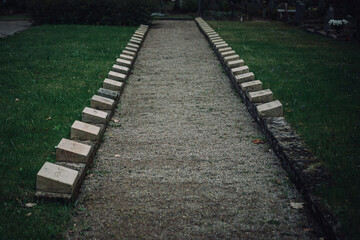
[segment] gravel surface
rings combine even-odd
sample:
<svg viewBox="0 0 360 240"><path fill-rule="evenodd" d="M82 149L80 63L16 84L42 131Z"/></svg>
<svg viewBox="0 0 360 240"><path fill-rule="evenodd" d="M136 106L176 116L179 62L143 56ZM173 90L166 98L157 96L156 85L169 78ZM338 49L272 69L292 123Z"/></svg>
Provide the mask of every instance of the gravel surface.
<svg viewBox="0 0 360 240"><path fill-rule="evenodd" d="M121 98L121 106L116 111L97 156L93 168L83 184L72 224L66 232L66 238L71 239L319 239L321 234L317 225L300 204L291 207L290 203L303 203L301 198L289 181L277 158L266 143L254 144L253 140L263 138L256 125L230 84L211 48L194 23L190 21L158 21L151 29L140 52L133 72Z"/></svg>
<svg viewBox="0 0 360 240"><path fill-rule="evenodd" d="M0 21L0 38L3 38L14 34L17 32L22 31L29 28L32 25L30 21L24 20L17 20L15 21Z"/></svg>

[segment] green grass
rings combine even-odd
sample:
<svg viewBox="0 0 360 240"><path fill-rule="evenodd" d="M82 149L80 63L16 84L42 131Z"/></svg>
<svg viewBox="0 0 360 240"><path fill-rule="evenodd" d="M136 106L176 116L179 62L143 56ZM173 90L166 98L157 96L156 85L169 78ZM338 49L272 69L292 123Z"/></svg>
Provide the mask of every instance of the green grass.
<svg viewBox="0 0 360 240"><path fill-rule="evenodd" d="M132 27L43 25L31 28L12 37L0 40L0 177L0 239L58 239L69 223L71 215L72 204L52 203L44 203L40 200L37 206L31 209L22 207L25 203L37 201L34 197L36 185L36 174L45 161L55 162L55 146L64 137L69 137L70 128L75 119L81 119L81 113L84 107L89 105L91 97L100 86L115 60L127 43L136 28Z"/></svg>
<svg viewBox="0 0 360 240"><path fill-rule="evenodd" d="M354 44L340 42L320 36L309 34L291 26L287 26L277 22L246 22L242 23L213 21L209 23L221 36L245 61L248 66L263 83L265 88L270 88L274 93L275 98L280 100L283 104L286 118L312 149L320 161L324 162L334 177L336 184L330 188L321 190L327 202L337 214L343 223L345 232L354 237L360 236L360 182L360 66L360 48Z"/></svg>

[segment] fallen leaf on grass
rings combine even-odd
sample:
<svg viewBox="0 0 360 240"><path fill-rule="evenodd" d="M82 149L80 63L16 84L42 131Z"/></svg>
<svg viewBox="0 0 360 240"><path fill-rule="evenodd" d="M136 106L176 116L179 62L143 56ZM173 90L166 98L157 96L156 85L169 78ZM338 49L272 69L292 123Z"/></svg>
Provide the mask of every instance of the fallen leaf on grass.
<svg viewBox="0 0 360 240"><path fill-rule="evenodd" d="M260 139L256 139L252 141L254 144L263 144L264 142L264 141Z"/></svg>
<svg viewBox="0 0 360 240"><path fill-rule="evenodd" d="M304 204L305 203L301 203L291 202L290 203L291 208L296 209L302 209Z"/></svg>
<svg viewBox="0 0 360 240"><path fill-rule="evenodd" d="M31 216L33 214L30 212L25 215L27 216Z"/></svg>
<svg viewBox="0 0 360 240"><path fill-rule="evenodd" d="M119 121L120 120L114 119L112 119L114 123L118 123Z"/></svg>
<svg viewBox="0 0 360 240"><path fill-rule="evenodd" d="M15 98L15 101L18 102L21 100L19 98Z"/></svg>
<svg viewBox="0 0 360 240"><path fill-rule="evenodd" d="M50 117L46 118L46 120L51 120L52 118L53 117Z"/></svg>
<svg viewBox="0 0 360 240"><path fill-rule="evenodd" d="M121 156L117 154L113 157L115 157L120 158Z"/></svg>
<svg viewBox="0 0 360 240"><path fill-rule="evenodd" d="M309 228L304 228L306 229L302 229L306 232L309 232L314 230Z"/></svg>

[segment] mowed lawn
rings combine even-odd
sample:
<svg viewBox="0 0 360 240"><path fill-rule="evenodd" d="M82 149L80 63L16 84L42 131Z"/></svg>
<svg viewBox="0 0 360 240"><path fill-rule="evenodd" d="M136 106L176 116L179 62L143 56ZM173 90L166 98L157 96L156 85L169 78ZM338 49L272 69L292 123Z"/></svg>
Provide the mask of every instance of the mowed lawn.
<svg viewBox="0 0 360 240"><path fill-rule="evenodd" d="M36 174L45 161L55 162L55 147L63 137L69 137L70 128L74 120L80 120L83 108L89 105L91 97L101 85L116 59L126 45L136 28L132 27L105 26L43 25L34 27L6 39L0 39L0 177L0 239L54 239L61 238L61 233L70 223L72 204L65 204L56 202L48 203L37 201L34 197L36 186ZM23 204L35 202L37 206L30 208L25 208Z"/></svg>
<svg viewBox="0 0 360 240"><path fill-rule="evenodd" d="M240 56L255 74L256 78L262 81L264 85L264 89L269 88L274 92L274 96L282 102L286 118L312 149L320 161L324 162L334 176L336 184L329 189L320 189L321 193L339 217L344 225L346 232L353 236L360 236L360 130L360 47L354 43L340 42L320 36L310 34L291 26L287 26L278 22L255 21L251 22L225 22L209 21L210 24L220 35Z"/></svg>

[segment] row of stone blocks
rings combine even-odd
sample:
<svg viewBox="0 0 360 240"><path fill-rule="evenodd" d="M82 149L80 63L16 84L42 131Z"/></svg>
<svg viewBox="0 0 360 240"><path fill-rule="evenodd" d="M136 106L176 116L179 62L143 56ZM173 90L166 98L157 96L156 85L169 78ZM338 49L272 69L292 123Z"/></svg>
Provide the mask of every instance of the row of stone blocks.
<svg viewBox="0 0 360 240"><path fill-rule="evenodd" d="M220 57L220 58L227 71L231 72L231 77L240 87L243 93L243 97L247 98L250 102L256 106L257 114L261 117L283 117L283 107L279 100L274 100L272 91L268 89L263 90L263 85L260 80L256 80L253 72L250 72L249 67L245 65L244 61L205 21L199 17L195 19L201 30L205 35L214 49Z"/></svg>
<svg viewBox="0 0 360 240"><path fill-rule="evenodd" d="M145 25L141 25L135 32L127 45L108 74L108 78L104 80L103 85L91 99L91 107L85 107L82 113L82 121L76 120L71 127L70 139L63 138L56 147L56 163L45 162L37 174L36 187L36 197L47 198L55 198L68 200L76 198L82 181L83 180L95 154L101 139L108 123L118 102L125 83L136 58L138 52L146 36L149 27Z"/></svg>

